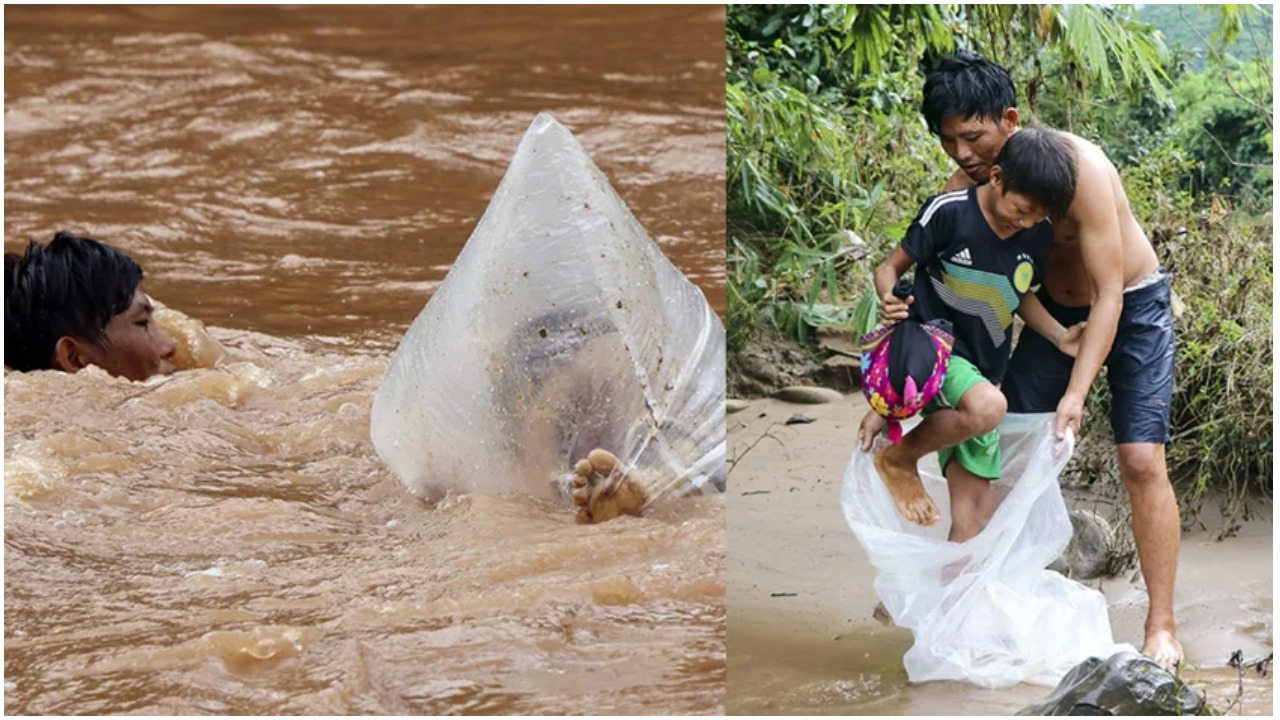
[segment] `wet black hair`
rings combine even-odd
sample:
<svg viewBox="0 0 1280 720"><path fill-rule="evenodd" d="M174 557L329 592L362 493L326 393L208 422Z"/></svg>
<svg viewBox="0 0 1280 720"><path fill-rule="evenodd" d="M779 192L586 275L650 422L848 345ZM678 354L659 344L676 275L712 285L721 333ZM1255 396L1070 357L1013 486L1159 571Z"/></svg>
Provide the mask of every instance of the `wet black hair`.
<svg viewBox="0 0 1280 720"><path fill-rule="evenodd" d="M1011 135L1002 148L994 163L999 168L1003 192L1017 192L1028 197L1052 218L1062 218L1069 210L1076 191L1076 163L1074 150L1066 136L1061 133L1043 128L1025 128Z"/></svg>
<svg viewBox="0 0 1280 720"><path fill-rule="evenodd" d="M105 329L110 320L130 307L136 290L143 278L143 270L124 253L97 240L61 231L46 245L31 241L24 254L5 253L5 365L19 371L50 369L53 365L55 347L59 339L66 336L101 344L106 342Z"/></svg>
<svg viewBox="0 0 1280 720"><path fill-rule="evenodd" d="M960 116L966 119L976 116L981 119L1000 120L1006 108L1016 107L1016 93L1011 77L1005 68L974 53L963 51L942 58L927 76L924 84L921 110L930 131L937 136L941 134L940 128L944 118Z"/></svg>

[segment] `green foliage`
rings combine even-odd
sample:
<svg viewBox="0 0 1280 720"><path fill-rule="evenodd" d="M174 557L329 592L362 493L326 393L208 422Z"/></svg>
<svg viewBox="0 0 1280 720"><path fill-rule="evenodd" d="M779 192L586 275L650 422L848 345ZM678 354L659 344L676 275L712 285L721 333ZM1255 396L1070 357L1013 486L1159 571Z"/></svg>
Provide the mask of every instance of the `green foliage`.
<svg viewBox="0 0 1280 720"><path fill-rule="evenodd" d="M1047 100L1058 109L1055 126L1075 131L1079 106L1122 96L1152 95L1161 100L1166 98L1168 55L1157 30L1138 21L1129 5L1004 5L976 4L959 6L965 22L958 30L961 36L960 46L987 56L1009 69L1024 103L1021 107L1035 117L1040 113L1042 100Z"/></svg>
<svg viewBox="0 0 1280 720"><path fill-rule="evenodd" d="M938 10L915 11L916 6L781 6L729 7L729 81L726 92L728 161L729 307L729 351L738 352L759 329L770 328L805 340L814 325L845 325L849 313L833 310L866 287L872 265L901 237L918 201L911 197L905 206L885 191L887 186L940 187L946 176L948 162L918 117L905 118L899 109L911 102L910 93L923 82L914 64L867 52L866 39L921 53L950 47L937 32ZM853 75L849 67L881 67L881 73ZM887 143L900 149L890 153Z"/></svg>
<svg viewBox="0 0 1280 720"><path fill-rule="evenodd" d="M1269 7L1228 6L1209 8L1192 5L1158 4L1145 4L1138 12L1138 18L1161 31L1169 48L1179 48L1190 52L1192 69L1198 72L1205 70L1214 51L1219 50L1225 56L1243 61L1271 54L1272 17Z"/></svg>
<svg viewBox="0 0 1280 720"><path fill-rule="evenodd" d="M1261 64L1242 65L1232 64L1185 77L1174 91L1175 104L1182 109L1175 126L1176 139L1200 164L1192 185L1196 190L1233 196L1239 204L1261 209L1270 206L1273 182L1271 125L1272 90L1270 70Z"/></svg>
<svg viewBox="0 0 1280 720"><path fill-rule="evenodd" d="M731 83L736 69L764 60L784 82L811 95L839 94L841 90L856 86L867 76L878 76L901 69L906 59L917 57L922 50L947 51L954 50L952 6L891 5L730 5L727 9ZM766 75L756 74L753 79L764 80ZM756 66L752 73L765 73Z"/></svg>
<svg viewBox="0 0 1280 720"><path fill-rule="evenodd" d="M918 110L924 68L940 53L969 48L1005 64L1013 76L1024 118L1073 131L1100 144L1121 170L1133 211L1147 229L1188 308L1176 326L1181 349L1170 464L1192 508L1212 489L1235 497L1270 484L1271 56L1244 63L1230 59L1224 49L1257 29L1263 17L1269 44L1270 11L1252 6L1217 6L1205 70L1189 73L1186 50L1166 48L1161 34L1128 5L945 5L729 6L727 34L729 349L737 354L761 333L781 332L804 340L815 327L867 323L852 307L869 286L871 270L886 256L926 197L938 193L954 167L924 126ZM1081 446L1092 473L1113 460L1104 381L1096 385ZM1090 466L1089 448L1105 449Z"/></svg>

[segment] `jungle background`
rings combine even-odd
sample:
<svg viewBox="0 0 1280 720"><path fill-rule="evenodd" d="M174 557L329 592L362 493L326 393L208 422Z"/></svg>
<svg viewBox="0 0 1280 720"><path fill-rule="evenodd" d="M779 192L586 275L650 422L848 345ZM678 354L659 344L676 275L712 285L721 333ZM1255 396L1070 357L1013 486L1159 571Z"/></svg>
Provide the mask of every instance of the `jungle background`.
<svg viewBox="0 0 1280 720"><path fill-rule="evenodd" d="M1100 144L1120 170L1131 205L1173 279L1178 353L1169 465L1189 527L1210 504L1225 514L1216 534L1226 536L1263 501L1269 503L1272 479L1272 13L1270 6L956 5L729 6L727 14L728 249L729 390L732 397L762 396L787 383L824 384L851 391L856 385L857 361L851 349L857 299L869 288L873 269L901 238L919 205L939 191L954 168L918 114L923 77L938 56L957 50L973 50L1006 66L1013 77L1023 124L1040 124L1070 131ZM1095 383L1069 483L1085 486L1118 484L1107 414L1108 386L1102 377Z"/></svg>

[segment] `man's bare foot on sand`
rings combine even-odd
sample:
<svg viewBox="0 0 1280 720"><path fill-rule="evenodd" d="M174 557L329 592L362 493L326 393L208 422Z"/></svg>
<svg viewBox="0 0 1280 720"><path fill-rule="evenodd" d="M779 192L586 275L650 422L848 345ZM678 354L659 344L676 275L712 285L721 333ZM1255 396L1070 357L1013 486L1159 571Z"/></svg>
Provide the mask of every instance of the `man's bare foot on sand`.
<svg viewBox="0 0 1280 720"><path fill-rule="evenodd" d="M623 514L639 515L647 497L643 487L629 475L616 476L620 463L617 457L604 449L596 449L575 464L573 482L573 498L578 507L577 522L582 523L591 523L607 521Z"/></svg>
<svg viewBox="0 0 1280 720"><path fill-rule="evenodd" d="M1163 628L1148 628L1141 653L1147 656L1160 665L1173 670L1183 659L1183 648L1178 640L1172 627Z"/></svg>
<svg viewBox="0 0 1280 720"><path fill-rule="evenodd" d="M914 467L910 465L904 466L895 461L892 455L896 446L889 446L877 453L873 459L876 468L894 500L898 510L909 521L926 526L936 523L940 518L937 508L925 490Z"/></svg>

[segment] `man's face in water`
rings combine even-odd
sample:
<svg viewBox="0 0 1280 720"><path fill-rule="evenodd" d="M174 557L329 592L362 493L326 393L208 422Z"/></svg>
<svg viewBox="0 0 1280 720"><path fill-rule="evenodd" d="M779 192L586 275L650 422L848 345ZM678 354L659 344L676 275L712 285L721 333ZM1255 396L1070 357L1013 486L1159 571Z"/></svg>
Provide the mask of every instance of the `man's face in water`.
<svg viewBox="0 0 1280 720"><path fill-rule="evenodd" d="M169 374L175 371L172 359L176 351L176 343L152 320L153 306L147 295L137 288L130 307L111 319L105 329L106 340L101 343L77 341L75 364L95 364L111 374L140 382L156 374Z"/></svg>
<svg viewBox="0 0 1280 720"><path fill-rule="evenodd" d="M1015 108L1006 108L999 121L977 116L965 117L957 115L944 118L939 126L939 139L943 149L974 183L987 182L996 158L1009 136L1017 129L1018 113Z"/></svg>

